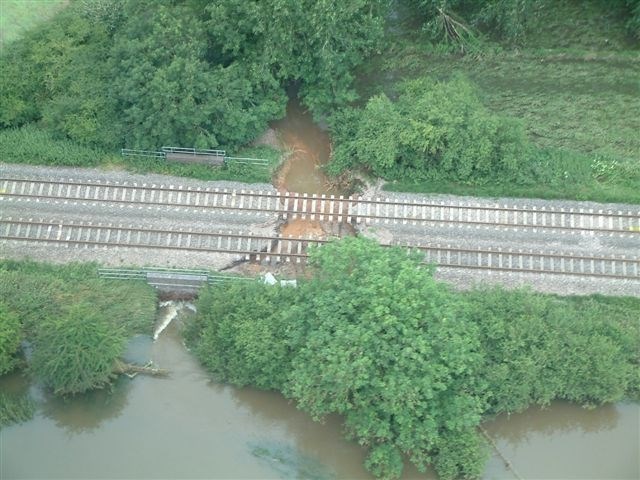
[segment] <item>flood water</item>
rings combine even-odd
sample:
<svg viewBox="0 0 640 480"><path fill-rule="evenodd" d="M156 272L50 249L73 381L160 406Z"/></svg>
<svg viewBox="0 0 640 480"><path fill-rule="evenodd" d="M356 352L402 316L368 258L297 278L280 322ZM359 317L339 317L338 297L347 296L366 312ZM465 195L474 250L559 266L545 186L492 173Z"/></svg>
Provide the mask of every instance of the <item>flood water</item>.
<svg viewBox="0 0 640 480"><path fill-rule="evenodd" d="M300 103L297 99L293 99L288 102L286 118L273 122L272 126L278 133L286 151L290 153L282 168L278 185L285 190L292 192L316 194L340 194L337 190L330 185L330 181L320 168L329 161L331 147L329 135L314 122L311 114Z"/></svg>
<svg viewBox="0 0 640 480"><path fill-rule="evenodd" d="M153 342L150 336L136 338L131 358L143 363L150 357L157 366L171 370L169 378L155 378L139 375L133 379L124 378L117 382L112 393L98 392L68 400L55 399L35 386L28 387L17 375L4 377L0 382L1 391L29 388L39 405L35 418L26 423L5 428L0 434L0 479L68 478L128 478L331 479L372 479L363 467L365 451L342 437L339 417L331 417L323 424L316 423L279 394L247 388L238 389L213 382L183 345L175 321ZM557 401L547 410L530 409L522 414L502 417L486 424L485 428L522 478L638 478L638 405L612 405L590 411ZM485 478L517 478L494 453L488 465ZM424 476L408 466L402 478L434 478L433 473Z"/></svg>
<svg viewBox="0 0 640 480"><path fill-rule="evenodd" d="M156 365L171 370L169 378L155 378L139 375L131 380L126 378L118 382L112 395L100 392L66 401L52 398L32 386L32 393L39 398L40 407L35 419L23 424L2 430L1 478L235 478L267 479L272 478L367 478L362 466L364 453L358 446L342 439L338 418L331 418L323 425L315 423L278 394L250 389L237 389L214 383L185 348L176 327L172 322L153 344L148 338L149 354ZM18 388L19 378L4 378L3 389ZM138 349L145 350L145 341Z"/></svg>

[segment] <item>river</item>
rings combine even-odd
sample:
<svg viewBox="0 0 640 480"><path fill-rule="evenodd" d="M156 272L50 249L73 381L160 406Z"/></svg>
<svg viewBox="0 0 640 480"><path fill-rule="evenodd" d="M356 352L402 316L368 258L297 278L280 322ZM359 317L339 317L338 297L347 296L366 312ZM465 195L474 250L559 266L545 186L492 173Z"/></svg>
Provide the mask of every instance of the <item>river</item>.
<svg viewBox="0 0 640 480"><path fill-rule="evenodd" d="M38 402L38 410L33 420L6 428L0 434L0 479L69 478L227 478L234 479L309 478L372 479L363 467L366 451L342 437L340 417L332 416L323 424L316 423L279 394L248 388L237 389L213 382L183 345L175 321L153 342L151 337L137 337L130 354L142 361L151 358L155 364L173 372L165 379L141 376L120 379L111 392L96 392L66 401L54 398L35 385L30 385L16 374L0 378L0 391L15 391L28 389ZM555 402L545 410L532 408L520 414L504 415L485 423L484 427L503 457L513 465L512 469L506 468L503 459L493 450L484 477L488 479L532 478L631 479L640 477L639 452L640 405L636 404L619 404L588 410L562 402ZM284 185L288 190L327 194L326 181L318 167L329 159L329 137L313 123L310 116L296 103L291 103L287 118L275 124L282 139L295 154L284 176ZM403 479L434 478L434 473L420 474L412 467L406 466Z"/></svg>
<svg viewBox="0 0 640 480"><path fill-rule="evenodd" d="M367 479L372 477L362 468L365 452L353 442L346 441L341 435L340 418L331 416L324 424L315 423L280 394L248 388L237 389L213 382L183 345L175 321L153 343L150 337L139 337L135 343L134 354L140 362L150 357L156 365L172 370L168 378L135 377L118 380L112 393L98 392L79 396L67 401L55 398L16 375L3 377L0 388L14 391L29 388L39 405L36 416L31 421L4 429L1 434L1 479L66 478L209 478L254 479L297 478L326 479L334 478ZM546 411L533 408L521 414L501 417L485 424L486 430L522 478L621 478L638 478L638 405L619 404L588 410L562 402L554 402ZM495 453L488 463L485 478L516 478ZM433 474L422 475L412 468L406 468L404 478L434 478Z"/></svg>

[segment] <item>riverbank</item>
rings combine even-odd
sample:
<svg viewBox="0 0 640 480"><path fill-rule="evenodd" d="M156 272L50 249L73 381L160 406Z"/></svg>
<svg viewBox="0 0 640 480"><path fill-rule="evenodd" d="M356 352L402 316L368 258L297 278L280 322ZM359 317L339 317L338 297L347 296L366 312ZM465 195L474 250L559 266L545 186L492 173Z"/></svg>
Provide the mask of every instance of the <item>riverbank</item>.
<svg viewBox="0 0 640 480"><path fill-rule="evenodd" d="M178 318L153 343L149 334L133 353L173 372L167 379L140 377L119 380L110 392L103 390L60 401L16 374L0 378L0 389L15 394L30 392L38 405L33 420L6 428L2 431L3 447L0 453L0 473L3 478L92 478L97 470L110 477L156 478L160 477L255 478L275 479L301 476L322 480L346 478L374 479L363 467L365 451L355 443L344 440L340 417L330 416L323 425L313 421L278 393L261 391L248 387L240 389L214 382L182 344ZM588 410L563 402L554 402L545 409L532 408L522 413L503 416L483 424L501 452L523 478L558 477L588 479L637 477L638 423L640 408L637 404L616 404ZM482 479L514 478L497 453L492 452ZM435 480L434 472L421 473L408 465L402 479Z"/></svg>

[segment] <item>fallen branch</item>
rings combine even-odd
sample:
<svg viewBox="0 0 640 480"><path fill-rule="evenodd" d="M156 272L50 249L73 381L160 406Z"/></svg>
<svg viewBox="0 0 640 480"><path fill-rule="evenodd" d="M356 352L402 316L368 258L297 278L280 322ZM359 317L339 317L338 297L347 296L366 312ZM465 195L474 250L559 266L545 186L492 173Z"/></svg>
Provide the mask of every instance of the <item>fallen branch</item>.
<svg viewBox="0 0 640 480"><path fill-rule="evenodd" d="M124 374L133 377L139 373L154 376L168 376L170 372L165 369L156 368L152 366L152 362L148 362L145 366L127 363L120 360L116 360L114 366L113 372L117 374Z"/></svg>
<svg viewBox="0 0 640 480"><path fill-rule="evenodd" d="M498 448L494 440L482 426L479 426L479 429L485 437L494 450L502 460L505 466L518 480L522 480L523 478L515 469L513 465L503 454Z"/></svg>

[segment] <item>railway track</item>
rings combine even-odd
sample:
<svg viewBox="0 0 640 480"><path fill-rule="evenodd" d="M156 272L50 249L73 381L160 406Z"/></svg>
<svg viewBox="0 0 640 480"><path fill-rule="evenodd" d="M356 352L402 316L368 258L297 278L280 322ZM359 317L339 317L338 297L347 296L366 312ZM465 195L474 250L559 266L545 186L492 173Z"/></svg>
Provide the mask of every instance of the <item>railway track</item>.
<svg viewBox="0 0 640 480"><path fill-rule="evenodd" d="M114 247L208 252L238 255L247 260L286 262L302 262L306 260L309 246L325 244L328 240L252 235L234 232L175 231L121 225L63 222L44 220L0 218L0 241L37 242L87 248L101 248ZM640 280L640 258L636 256L597 256L579 255L568 252L547 252L528 250L458 248L450 245L430 244L426 245L403 245L425 253L425 261L444 267L512 272L522 272Z"/></svg>
<svg viewBox="0 0 640 480"><path fill-rule="evenodd" d="M468 205L440 202L405 202L384 198L342 197L276 192L194 188L180 186L77 181L72 179L54 180L0 178L0 199L117 204L164 207L225 210L270 215L275 214L285 218L299 218L333 222L343 222L373 225L395 224L432 226L461 225L490 228L550 230L574 233L590 232L608 235L632 236L640 235L640 211L619 211L584 209L551 209L528 206Z"/></svg>

